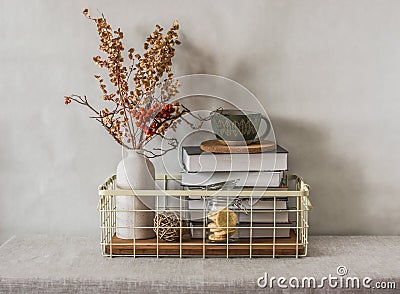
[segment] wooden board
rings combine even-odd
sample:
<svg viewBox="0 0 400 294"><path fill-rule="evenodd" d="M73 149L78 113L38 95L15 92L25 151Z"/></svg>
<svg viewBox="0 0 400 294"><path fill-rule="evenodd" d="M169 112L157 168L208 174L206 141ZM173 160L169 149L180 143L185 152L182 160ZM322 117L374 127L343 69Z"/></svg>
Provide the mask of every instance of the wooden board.
<svg viewBox="0 0 400 294"><path fill-rule="evenodd" d="M276 144L270 141L266 141L258 142L247 145L227 145L223 144L220 140L209 140L201 143L200 148L204 151L216 153L257 153L275 150L276 148Z"/></svg>
<svg viewBox="0 0 400 294"><path fill-rule="evenodd" d="M207 243L203 246L203 239L193 239L182 243L182 248L178 242L167 242L160 240L158 242L158 255L172 255L179 256L182 249L182 256L202 256L204 251L206 256L226 256L228 251L229 256L250 256L250 250L249 239L239 239L239 242L227 245L222 243ZM134 250L134 244L133 240L118 239L114 234L112 240L112 244L105 247L106 254L110 254L111 250L113 255L134 255L134 253L138 256L143 255L157 255L157 239L136 240L135 245L135 253ZM296 235L293 229L289 238L275 238L275 255L296 255ZM253 239L252 246L252 256L260 255L273 256L273 238L261 238L259 239ZM298 245L298 255L304 254L304 245Z"/></svg>

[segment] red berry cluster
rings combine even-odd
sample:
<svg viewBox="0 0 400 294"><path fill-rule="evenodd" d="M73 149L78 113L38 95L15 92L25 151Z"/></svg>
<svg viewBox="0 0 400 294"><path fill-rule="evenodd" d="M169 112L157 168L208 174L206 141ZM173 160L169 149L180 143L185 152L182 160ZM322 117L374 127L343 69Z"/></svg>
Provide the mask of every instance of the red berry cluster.
<svg viewBox="0 0 400 294"><path fill-rule="evenodd" d="M156 131L160 129L167 120L173 119L175 117L174 113L178 114L178 108L172 104L168 104L162 105L158 104L154 104L151 108L147 108L141 107L140 108L131 110L132 115L136 121L136 126L140 128L149 138L158 132ZM160 131L163 133L163 129Z"/></svg>

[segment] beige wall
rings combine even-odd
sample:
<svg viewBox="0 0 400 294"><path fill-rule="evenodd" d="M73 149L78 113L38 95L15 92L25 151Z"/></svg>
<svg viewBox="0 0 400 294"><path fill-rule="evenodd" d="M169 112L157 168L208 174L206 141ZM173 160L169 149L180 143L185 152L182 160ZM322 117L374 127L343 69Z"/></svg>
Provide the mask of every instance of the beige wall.
<svg viewBox="0 0 400 294"><path fill-rule="evenodd" d="M96 186L113 172L120 157L120 149L95 122L87 120L88 112L63 106L63 95L73 92L95 97L99 93L92 75L98 72L90 58L97 53L96 27L82 17L81 10L86 7L104 12L111 23L122 28L127 39L126 46L139 46L156 23L167 27L175 18L180 20L183 45L177 51L175 70L177 74L210 73L229 77L249 88L259 99L271 117L279 143L290 150L290 166L292 170L301 173L311 185L314 208L311 215L311 234L367 234L400 235L400 191L398 182L400 161L400 97L400 1L118 1L55 1L0 1L0 92L2 104L0 127L2 138L0 142L0 234L27 233L74 234L98 234Z"/></svg>

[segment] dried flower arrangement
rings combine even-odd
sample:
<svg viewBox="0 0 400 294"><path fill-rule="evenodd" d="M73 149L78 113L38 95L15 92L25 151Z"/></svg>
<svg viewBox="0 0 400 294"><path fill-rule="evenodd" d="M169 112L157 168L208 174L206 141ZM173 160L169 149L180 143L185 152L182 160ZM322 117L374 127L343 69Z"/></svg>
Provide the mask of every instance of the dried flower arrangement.
<svg viewBox="0 0 400 294"><path fill-rule="evenodd" d="M95 22L100 39L99 49L106 54L106 59L99 56L93 57L93 61L101 68L107 69L113 91L109 90L100 74L95 76L102 92L102 99L113 104L113 108L96 109L89 103L86 96L74 95L65 96L65 105L74 102L86 106L96 115L91 118L96 119L120 145L128 149L141 149L147 157L155 157L160 156L177 147L177 138L168 138L164 135L167 129L175 130L177 124L183 120L194 128L201 126L195 126L183 117L191 111L176 100L173 104L171 100L178 92L179 82L175 79L171 70L172 62L175 52L175 45L179 45L178 35L179 25L176 19L171 28L163 35L163 28L157 25L144 44L144 55L134 54L135 49L131 48L127 51L130 64L127 68L124 64L124 59L123 55L124 47L123 39L124 35L120 28L114 31L103 15L98 18L93 18L89 13L87 8L82 12L87 18ZM157 136L163 138L169 145L168 149L156 148L147 151L144 147L150 140ZM201 117L190 114L200 120L205 121ZM133 81L134 87L130 90L130 85Z"/></svg>

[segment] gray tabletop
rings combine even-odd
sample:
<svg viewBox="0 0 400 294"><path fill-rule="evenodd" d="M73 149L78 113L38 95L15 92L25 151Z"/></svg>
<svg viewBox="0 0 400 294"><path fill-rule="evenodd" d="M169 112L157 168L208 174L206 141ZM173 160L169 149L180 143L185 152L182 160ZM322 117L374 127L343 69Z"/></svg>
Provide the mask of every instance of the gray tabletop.
<svg viewBox="0 0 400 294"><path fill-rule="evenodd" d="M306 276L319 279L330 274L339 277L336 267L345 266L348 273L343 277L369 277L374 281L395 281L400 289L400 237L366 237L310 236L309 256L302 258L252 258L210 258L206 259L196 258L124 258L120 257L112 258L102 257L98 240L87 237L50 237L42 236L15 236L0 247L0 291L49 293L62 292L94 292L128 292L132 293L159 292L190 293L215 292L243 293L257 291L266 292L266 289L259 288L256 281L267 273L269 277L302 278ZM325 286L322 291L328 292L333 290ZM291 292L304 292L304 289L300 290L290 289ZM272 290L280 292L276 284ZM263 284L262 278L259 283Z"/></svg>

